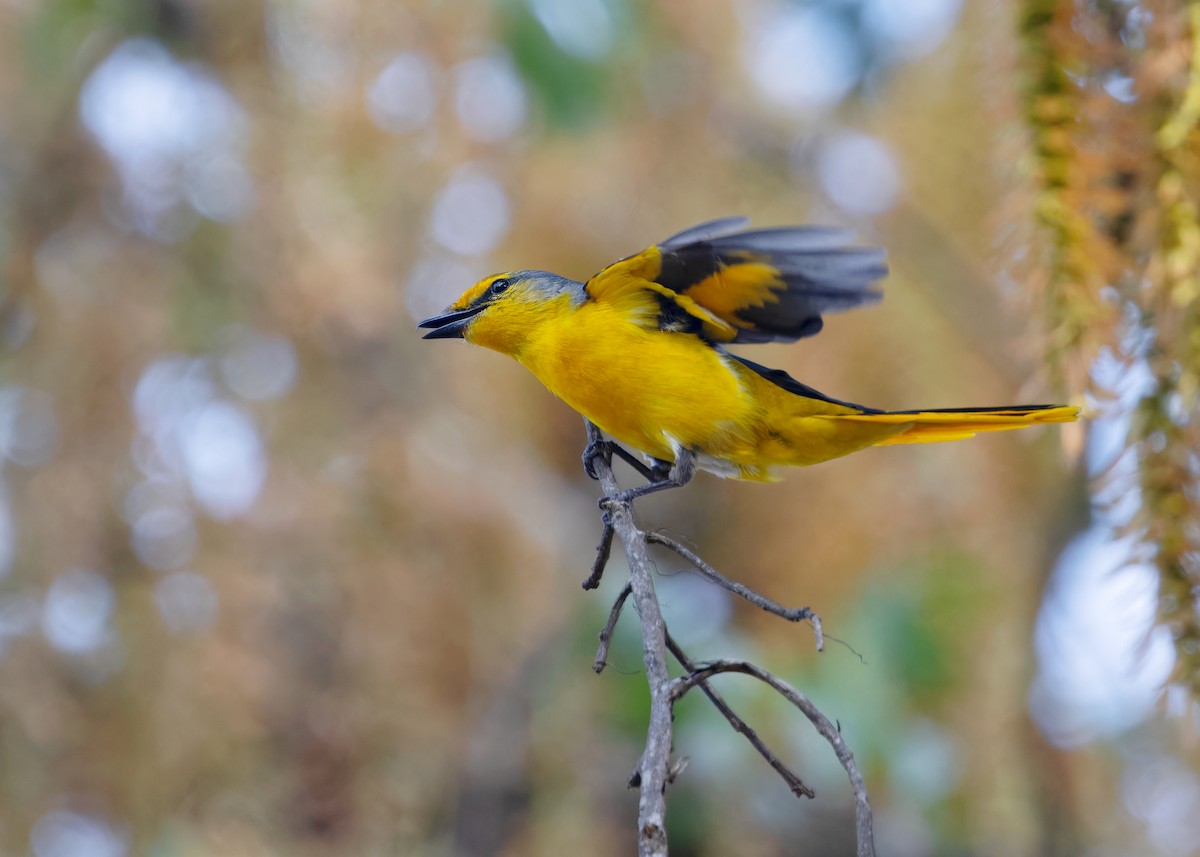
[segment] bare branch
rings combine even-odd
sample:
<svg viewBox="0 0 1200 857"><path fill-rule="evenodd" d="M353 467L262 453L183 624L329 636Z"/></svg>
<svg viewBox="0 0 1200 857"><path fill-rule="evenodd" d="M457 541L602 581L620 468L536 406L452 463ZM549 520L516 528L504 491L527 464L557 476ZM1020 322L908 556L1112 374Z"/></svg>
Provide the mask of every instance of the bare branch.
<svg viewBox="0 0 1200 857"><path fill-rule="evenodd" d="M647 741L635 775L639 785L638 849L640 857L667 857L665 788L668 776L673 729L671 688L672 682L667 666L666 629L657 600L645 534L635 526L630 500L623 499L609 460L603 455L595 455L590 460L604 492L608 522L622 542L628 559L631 591L642 625L643 657L651 700ZM603 441L600 432L590 421L586 421L590 447Z"/></svg>
<svg viewBox="0 0 1200 857"><path fill-rule="evenodd" d="M626 600L631 593L632 587L630 582L626 582L615 600L606 623L599 636L599 644L593 666L593 671L600 674L606 665L609 645L622 609ZM672 642L668 636L668 646Z"/></svg>
<svg viewBox="0 0 1200 857"><path fill-rule="evenodd" d="M749 662L737 660L718 660L703 664L686 676L675 680L671 692L671 700L678 700L692 688L703 684L714 675L725 672L736 672L750 675L766 683L801 711L810 721L821 735L829 742L847 774L855 797L857 848L857 857L874 857L873 820L865 785L853 755L843 739L840 730L804 694L772 674Z"/></svg>
<svg viewBox="0 0 1200 857"><path fill-rule="evenodd" d="M712 582L763 610L793 622L808 621L812 624L818 652L824 650L824 640L820 617L808 607L798 608L787 608L741 583L728 578L716 570L683 544L658 531L646 533L646 539L649 543L661 545L674 552L691 564L700 574Z"/></svg>
<svg viewBox="0 0 1200 857"><path fill-rule="evenodd" d="M755 730L739 717L712 686L706 681L702 681L697 684L717 709L726 719L734 731L744 735L759 753L784 780L793 794L799 797L815 798L815 792L801 780L799 776L789 769L760 738ZM695 673L696 667L668 632L667 641L667 648L688 673Z"/></svg>
<svg viewBox="0 0 1200 857"><path fill-rule="evenodd" d="M692 457L681 452L669 477L663 477L662 468L634 467L652 483L622 492L612 470L613 453L633 464L628 453L604 439L597 427L585 419L589 442L584 454L584 469L601 483L604 529L593 566L583 588L596 588L609 557L614 536L620 539L628 556L630 576L614 602L601 635L593 669L598 673L604 669L611 639L626 600L631 596L641 621L643 658L651 700L646 745L629 783L639 789L638 846L640 857L667 857L665 788L687 766L684 758L672 765L673 704L693 687L699 686L735 731L743 734L797 796L813 797L815 793L770 750L753 729L738 716L707 681L719 672L742 672L763 680L800 709L832 746L849 777L856 801L857 854L861 857L874 857L871 811L863 781L856 764L837 727L800 692L755 665L743 661L725 660L694 664L669 635L657 600L648 545L657 544L676 552L706 578L769 613L791 621L811 621L819 650L824 649L820 618L808 608L789 609L716 571L688 548L662 533L645 533L636 527L631 501L650 492L683 486L695 471ZM672 681L666 663L668 649L689 673Z"/></svg>

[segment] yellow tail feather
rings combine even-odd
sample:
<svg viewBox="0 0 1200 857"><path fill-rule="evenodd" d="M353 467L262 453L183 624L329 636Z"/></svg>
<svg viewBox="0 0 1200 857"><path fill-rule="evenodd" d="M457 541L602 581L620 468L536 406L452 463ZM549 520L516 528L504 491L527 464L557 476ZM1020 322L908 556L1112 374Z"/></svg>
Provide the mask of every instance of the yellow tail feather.
<svg viewBox="0 0 1200 857"><path fill-rule="evenodd" d="M947 441L970 437L979 432L1010 430L1038 424L1071 422L1077 418L1080 409L1068 406L1015 407L953 411L899 412L840 415L827 417L837 421L860 422L892 425L910 423L909 427L901 432L878 441L876 446Z"/></svg>

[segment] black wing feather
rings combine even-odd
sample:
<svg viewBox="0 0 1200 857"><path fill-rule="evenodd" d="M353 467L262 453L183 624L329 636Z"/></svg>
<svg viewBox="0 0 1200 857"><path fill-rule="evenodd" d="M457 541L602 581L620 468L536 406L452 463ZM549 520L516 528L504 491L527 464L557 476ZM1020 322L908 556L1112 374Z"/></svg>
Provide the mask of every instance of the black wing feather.
<svg viewBox="0 0 1200 857"><path fill-rule="evenodd" d="M842 228L805 226L735 231L746 224L745 218L726 218L687 229L658 245L662 256L657 282L681 294L730 266L752 262L772 266L785 287L774 292L776 300L737 308L733 315L746 326L740 329L732 342L747 343L794 340L816 334L823 327L822 315L880 301L882 294L872 286L888 273L883 249L846 246L853 234Z"/></svg>
<svg viewBox="0 0 1200 857"><path fill-rule="evenodd" d="M800 382L783 370L769 368L738 355L722 350L724 355L735 360L765 379L787 391L808 398L815 399L854 409L866 414L884 413L877 409L839 400L824 394L811 387Z"/></svg>

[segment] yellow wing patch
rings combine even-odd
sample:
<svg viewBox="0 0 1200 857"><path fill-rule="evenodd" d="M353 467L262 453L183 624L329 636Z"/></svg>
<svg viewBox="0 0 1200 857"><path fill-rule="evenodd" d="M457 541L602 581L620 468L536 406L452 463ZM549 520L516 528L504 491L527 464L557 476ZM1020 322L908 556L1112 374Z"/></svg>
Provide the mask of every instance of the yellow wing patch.
<svg viewBox="0 0 1200 857"><path fill-rule="evenodd" d="M656 295L673 303L689 315L701 322L706 336L718 341L732 341L737 331L725 321L700 304L689 295L681 294L655 281L661 269L661 253L658 247L651 247L639 254L619 261L605 268L587 282L586 289L593 299L621 307L641 324L656 323L659 305Z"/></svg>
<svg viewBox="0 0 1200 857"><path fill-rule="evenodd" d="M657 246L646 249L638 254L619 260L606 267L586 282L586 290L593 299L604 301L613 301L628 289L646 289L652 284L661 270L661 252Z"/></svg>
<svg viewBox="0 0 1200 857"><path fill-rule="evenodd" d="M881 298L873 284L886 274L883 250L848 245L851 236L843 229L819 227L787 227L744 231L745 219L727 218L695 226L600 271L586 285L592 299L615 303L626 298L629 291L657 294L657 301L670 301L661 317L663 330L688 329L715 343L789 341L816 334L822 328L822 315L871 303ZM700 321L700 329L686 323L684 315Z"/></svg>
<svg viewBox="0 0 1200 857"><path fill-rule="evenodd" d="M686 289L686 296L709 310L728 324L744 329L754 326L738 317L738 311L750 308L759 308L778 301L780 293L788 288L777 268L760 261L748 261L725 266Z"/></svg>

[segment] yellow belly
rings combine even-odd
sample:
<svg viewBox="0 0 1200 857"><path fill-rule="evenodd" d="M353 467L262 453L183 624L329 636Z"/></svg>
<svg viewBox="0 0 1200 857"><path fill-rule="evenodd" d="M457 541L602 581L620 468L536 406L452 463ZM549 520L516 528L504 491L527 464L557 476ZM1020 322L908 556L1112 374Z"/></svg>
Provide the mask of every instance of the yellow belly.
<svg viewBox="0 0 1200 857"><path fill-rule="evenodd" d="M679 446L718 457L751 444L753 432L746 429L757 421L755 401L721 354L695 337L647 329L627 321L602 304L589 304L563 319L550 322L533 334L517 358L550 390L618 441L664 460L672 460Z"/></svg>

